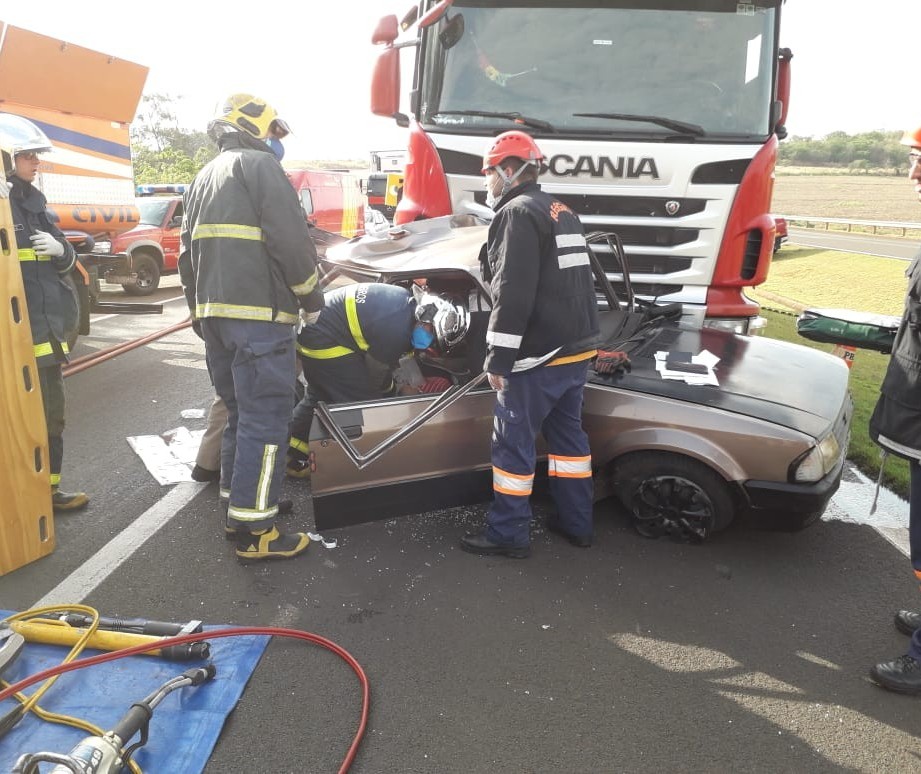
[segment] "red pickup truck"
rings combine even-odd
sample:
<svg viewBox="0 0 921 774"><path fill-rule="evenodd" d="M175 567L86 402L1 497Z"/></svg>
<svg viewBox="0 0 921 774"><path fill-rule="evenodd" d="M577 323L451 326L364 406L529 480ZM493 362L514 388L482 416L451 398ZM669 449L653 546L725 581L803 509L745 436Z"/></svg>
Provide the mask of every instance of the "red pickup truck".
<svg viewBox="0 0 921 774"><path fill-rule="evenodd" d="M775 215L773 216L775 223L775 233L774 252L776 253L788 239L788 231L786 219L782 216Z"/></svg>
<svg viewBox="0 0 921 774"><path fill-rule="evenodd" d="M141 195L136 200L139 216L138 225L114 237L111 246L111 253L125 253L128 257L128 271L136 275L136 281L121 284L127 294L141 296L149 295L157 289L161 275L176 273L179 250L179 238L183 212L182 186L168 186L174 190L174 195ZM162 193L163 186L157 186L157 190L149 193ZM139 186L139 193L145 193L145 186Z"/></svg>

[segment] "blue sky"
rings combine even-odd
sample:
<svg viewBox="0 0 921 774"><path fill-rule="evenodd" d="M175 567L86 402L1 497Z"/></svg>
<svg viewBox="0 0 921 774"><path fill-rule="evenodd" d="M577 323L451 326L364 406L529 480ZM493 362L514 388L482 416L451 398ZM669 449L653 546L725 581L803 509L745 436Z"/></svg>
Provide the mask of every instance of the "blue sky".
<svg viewBox="0 0 921 774"><path fill-rule="evenodd" d="M289 158L366 158L370 150L403 146L405 134L390 120L372 116L368 110L370 72L376 52L369 39L378 18L392 11L400 15L412 5L411 0L306 0L297 4L245 4L230 11L211 13L209 5L192 0L179 7L154 4L133 5L128 13L124 0L46 0L40 3L9 5L0 12L2 21L149 66L147 90L179 96L180 123L186 128L204 127L221 98L234 91L249 91L270 100L291 123L296 134L287 142ZM825 0L789 0L784 6L781 43L793 49L793 91L788 125L791 135L821 136L837 129L851 133L879 129L899 130L921 124L921 104L905 95L917 54L910 41L901 31L912 19L918 0L874 0L872 13L855 14L847 4ZM261 12L245 14L242 9L259 7ZM404 73L404 89L410 84L410 73Z"/></svg>

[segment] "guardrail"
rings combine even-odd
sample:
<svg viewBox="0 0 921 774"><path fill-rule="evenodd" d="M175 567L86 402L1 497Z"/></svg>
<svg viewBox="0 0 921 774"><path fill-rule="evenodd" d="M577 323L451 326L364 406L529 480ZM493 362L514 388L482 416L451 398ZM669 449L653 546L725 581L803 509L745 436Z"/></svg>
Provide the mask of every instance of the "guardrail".
<svg viewBox="0 0 921 774"><path fill-rule="evenodd" d="M901 231L901 237L906 235L907 231L921 230L921 223L862 220L795 215L784 215L789 225L797 225L802 223L823 224L826 231L830 230L829 225L844 226L843 230L850 233L853 227L872 228L871 233L876 234L879 228Z"/></svg>

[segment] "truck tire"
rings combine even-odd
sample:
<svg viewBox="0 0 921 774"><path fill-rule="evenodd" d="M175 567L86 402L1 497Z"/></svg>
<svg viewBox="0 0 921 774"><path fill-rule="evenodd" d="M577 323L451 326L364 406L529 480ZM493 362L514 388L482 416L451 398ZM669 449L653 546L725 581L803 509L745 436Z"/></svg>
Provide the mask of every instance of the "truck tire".
<svg viewBox="0 0 921 774"><path fill-rule="evenodd" d="M634 526L640 534L652 538L667 535L694 542L701 542L711 534L727 528L735 517L734 501L727 482L713 470L699 461L680 454L664 452L637 452L615 461L613 473L617 495L632 516Z"/></svg>
<svg viewBox="0 0 921 774"><path fill-rule="evenodd" d="M158 287L161 274L160 265L155 257L146 252L132 253L131 259L133 270L137 275L137 283L121 285L128 295L145 296L152 294Z"/></svg>

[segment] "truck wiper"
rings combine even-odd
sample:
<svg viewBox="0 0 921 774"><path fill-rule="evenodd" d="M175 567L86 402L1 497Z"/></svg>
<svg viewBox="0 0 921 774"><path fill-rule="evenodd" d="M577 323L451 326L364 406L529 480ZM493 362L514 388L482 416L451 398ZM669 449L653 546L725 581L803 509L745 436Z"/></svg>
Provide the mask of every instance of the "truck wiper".
<svg viewBox="0 0 921 774"><path fill-rule="evenodd" d="M707 133L701 126L665 117L646 115L615 113L596 113L574 113L573 117L588 117L652 123L681 133L701 137Z"/></svg>
<svg viewBox="0 0 921 774"><path fill-rule="evenodd" d="M449 110L445 111L438 111L431 116L433 119L438 116L448 116L452 115L461 116L475 116L491 118L503 118L536 129L548 132L556 132L555 127L550 123L541 119L534 118L526 116L518 112L501 112L470 110Z"/></svg>

